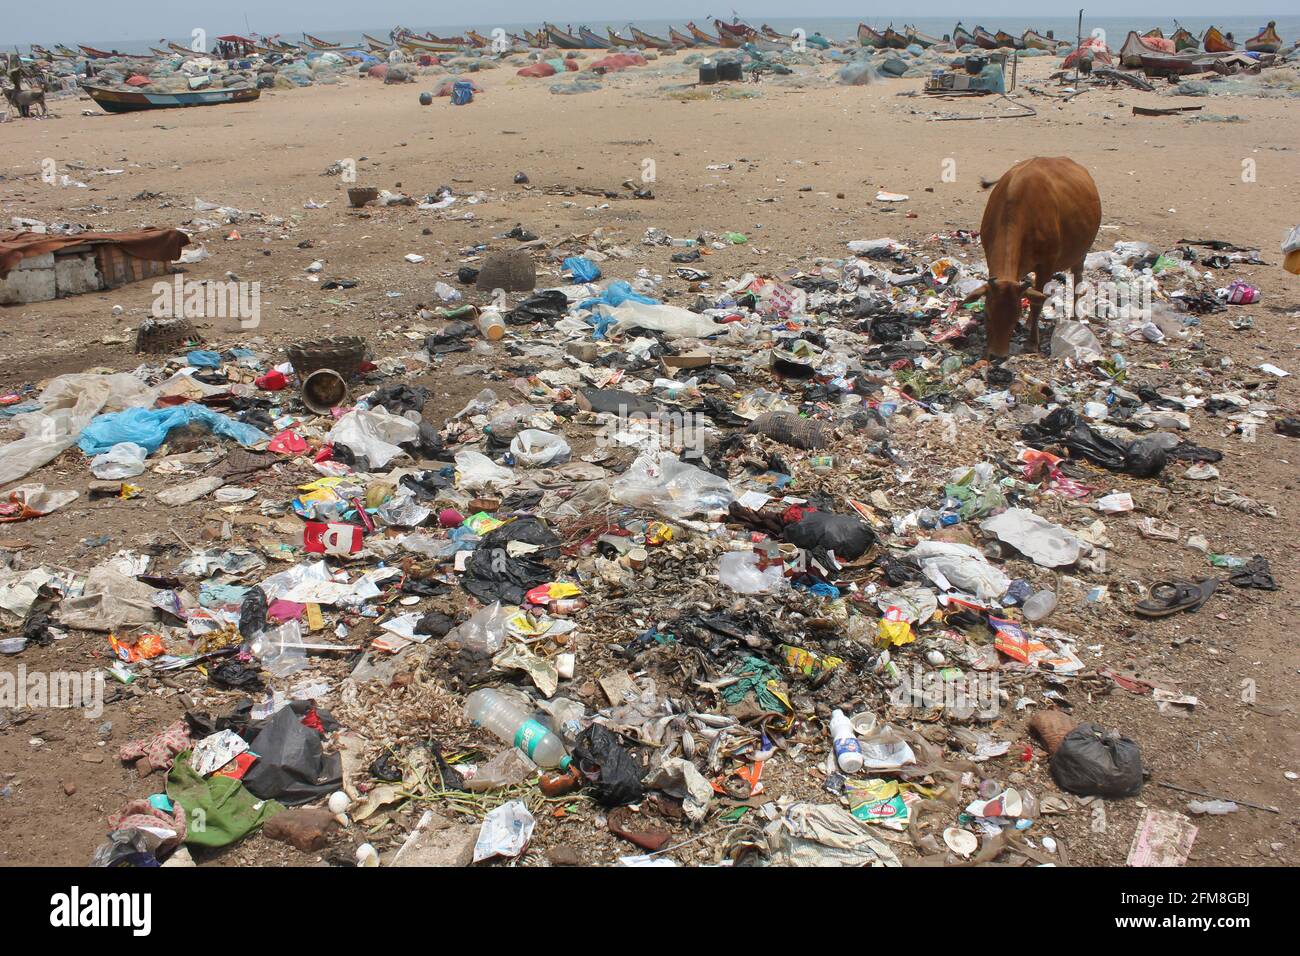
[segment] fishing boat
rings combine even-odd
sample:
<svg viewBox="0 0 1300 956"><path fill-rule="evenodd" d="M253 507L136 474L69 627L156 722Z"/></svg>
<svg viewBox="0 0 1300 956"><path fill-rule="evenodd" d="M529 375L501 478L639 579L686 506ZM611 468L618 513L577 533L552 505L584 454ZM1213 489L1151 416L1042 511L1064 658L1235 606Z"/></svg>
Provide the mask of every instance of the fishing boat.
<svg viewBox="0 0 1300 956"><path fill-rule="evenodd" d="M151 46L150 49L151 53L155 56L163 58L169 58L174 55L172 51L164 50Z"/></svg>
<svg viewBox="0 0 1300 956"><path fill-rule="evenodd" d="M308 45L305 49L309 52L339 52L357 48L355 45L337 44L332 44L311 36L304 33L303 36Z"/></svg>
<svg viewBox="0 0 1300 956"><path fill-rule="evenodd" d="M492 43L490 39L472 30L465 30L465 38L468 44L473 47L479 49L484 49L490 47Z"/></svg>
<svg viewBox="0 0 1300 956"><path fill-rule="evenodd" d="M1044 51L1054 52L1058 45L1056 40L1038 33L1031 29L1027 29L1022 35L1021 40L1024 48L1046 50Z"/></svg>
<svg viewBox="0 0 1300 956"><path fill-rule="evenodd" d="M1164 39L1164 35L1162 29L1157 27L1148 31L1141 36L1145 39L1149 39L1153 38L1158 39Z"/></svg>
<svg viewBox="0 0 1300 956"><path fill-rule="evenodd" d="M628 29L639 44L648 47L659 50L669 50L673 48L673 44L670 41L659 38L641 31L633 25L629 25Z"/></svg>
<svg viewBox="0 0 1300 956"><path fill-rule="evenodd" d="M891 24L881 35L886 48L899 50L905 49L908 44L907 38L893 29Z"/></svg>
<svg viewBox="0 0 1300 956"><path fill-rule="evenodd" d="M1257 35L1245 41L1244 46L1247 52L1276 54L1280 51L1283 42L1280 36L1276 31L1275 21L1269 21L1266 27L1261 30Z"/></svg>
<svg viewBox="0 0 1300 956"><path fill-rule="evenodd" d="M81 55L65 46L61 44L57 44L53 47L53 51L60 57L65 58L76 59L80 57Z"/></svg>
<svg viewBox="0 0 1300 956"><path fill-rule="evenodd" d="M991 33L977 25L974 32L974 41L976 45L983 49L994 50L998 49L1000 45L996 37Z"/></svg>
<svg viewBox="0 0 1300 956"><path fill-rule="evenodd" d="M551 46L562 49L583 49L584 45L582 40L560 29L552 24L544 23L543 28Z"/></svg>
<svg viewBox="0 0 1300 956"><path fill-rule="evenodd" d="M883 50L886 46L883 35L865 24L860 22L858 26L857 35L860 46Z"/></svg>
<svg viewBox="0 0 1300 956"><path fill-rule="evenodd" d="M1200 50L1200 40L1184 28L1179 27L1171 38L1175 45L1175 51L1180 52Z"/></svg>
<svg viewBox="0 0 1300 956"><path fill-rule="evenodd" d="M770 39L781 40L788 39L783 35L779 33L774 29L765 23L760 26L759 30L762 34Z"/></svg>
<svg viewBox="0 0 1300 956"><path fill-rule="evenodd" d="M692 37L682 33L674 28L670 26L669 36L673 43L680 47L695 47L700 42Z"/></svg>
<svg viewBox="0 0 1300 956"><path fill-rule="evenodd" d="M1014 49L1024 49L1024 44L1022 40L1004 31L999 30L994 33L994 37L999 47Z"/></svg>
<svg viewBox="0 0 1300 956"><path fill-rule="evenodd" d="M523 29L522 34L523 41L526 45L533 48L547 48L549 45L544 31L531 32Z"/></svg>
<svg viewBox="0 0 1300 956"><path fill-rule="evenodd" d="M751 27L739 21L730 23L714 18L713 23L725 45L727 40L732 40L736 46L750 41L758 36L758 32Z"/></svg>
<svg viewBox="0 0 1300 956"><path fill-rule="evenodd" d="M36 44L32 44L30 47L31 56L35 59L40 60L52 61L57 58L55 54ZM161 54L165 56L170 54Z"/></svg>
<svg viewBox="0 0 1300 956"><path fill-rule="evenodd" d="M1172 40L1146 35L1140 35L1135 31L1129 31L1119 53L1121 65L1128 68L1137 68L1142 66L1142 57L1154 55L1162 56L1175 55L1176 51Z"/></svg>
<svg viewBox="0 0 1300 956"><path fill-rule="evenodd" d="M973 35L962 26L961 22L957 22L952 35L952 41L956 47L971 45L975 45L975 39Z"/></svg>
<svg viewBox="0 0 1300 956"><path fill-rule="evenodd" d="M905 34L910 43L917 44L924 48L928 48L944 41L938 38L922 33L913 26L905 26Z"/></svg>
<svg viewBox="0 0 1300 956"><path fill-rule="evenodd" d="M464 47L472 45L466 36L440 37L431 33L427 33L423 36L433 43L445 44L458 47Z"/></svg>
<svg viewBox="0 0 1300 956"><path fill-rule="evenodd" d="M632 48L637 45L636 41L625 38L614 32L611 28L607 27L607 32L608 38L613 48Z"/></svg>
<svg viewBox="0 0 1300 956"><path fill-rule="evenodd" d="M584 25L580 27L578 32L579 38L583 40L587 48L592 49L610 49L614 47L612 41L600 37Z"/></svg>
<svg viewBox="0 0 1300 956"><path fill-rule="evenodd" d="M1235 44L1227 40L1216 27L1212 26L1205 31L1202 40L1203 47L1206 53L1224 53L1231 52L1236 49Z"/></svg>
<svg viewBox="0 0 1300 956"><path fill-rule="evenodd" d="M109 51L104 51L84 45L79 44L78 47L88 57L92 59L120 59L143 60L153 59L152 55L144 54L127 54Z"/></svg>
<svg viewBox="0 0 1300 956"><path fill-rule="evenodd" d="M369 47L372 52L379 53L385 53L395 45L390 41L382 40L371 35L366 34L362 34L362 39Z"/></svg>
<svg viewBox="0 0 1300 956"><path fill-rule="evenodd" d="M82 87L101 108L110 113L120 113L154 109L177 108L257 101L261 91L254 87L212 90L201 90L173 93L157 93L138 90L119 90L82 83Z"/></svg>
<svg viewBox="0 0 1300 956"><path fill-rule="evenodd" d="M459 48L453 45L438 43L409 34L398 34L395 38L395 43L405 51L415 53L423 52L432 53L439 53L458 52Z"/></svg>
<svg viewBox="0 0 1300 956"><path fill-rule="evenodd" d="M696 40L698 45L704 46L715 47L724 45L718 36L709 34L696 26L693 21L688 21L686 26L692 37Z"/></svg>

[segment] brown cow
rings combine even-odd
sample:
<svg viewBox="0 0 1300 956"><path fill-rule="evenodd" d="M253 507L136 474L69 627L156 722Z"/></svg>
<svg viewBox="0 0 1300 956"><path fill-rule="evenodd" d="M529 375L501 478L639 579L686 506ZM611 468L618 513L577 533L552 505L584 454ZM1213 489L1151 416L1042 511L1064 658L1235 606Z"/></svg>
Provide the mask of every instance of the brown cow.
<svg viewBox="0 0 1300 956"><path fill-rule="evenodd" d="M990 195L981 224L981 239L985 252L990 281L966 297L966 303L985 296L986 357L1007 357L1013 331L1020 319L1022 295L1030 300L1028 349L1036 352L1039 345L1038 321L1046 296L1042 290L1054 273L1071 269L1077 286L1081 283L1084 260L1101 226L1101 202L1095 183L1085 168L1065 157L1038 157L1018 163L999 178ZM1024 277L1033 272L1032 284Z"/></svg>

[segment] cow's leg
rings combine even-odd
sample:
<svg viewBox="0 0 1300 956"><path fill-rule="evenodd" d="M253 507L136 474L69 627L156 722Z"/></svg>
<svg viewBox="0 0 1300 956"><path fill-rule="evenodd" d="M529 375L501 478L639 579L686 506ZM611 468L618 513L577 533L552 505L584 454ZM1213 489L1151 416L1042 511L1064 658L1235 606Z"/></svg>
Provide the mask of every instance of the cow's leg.
<svg viewBox="0 0 1300 956"><path fill-rule="evenodd" d="M1029 327L1028 350L1030 354L1038 354L1040 340L1039 333L1039 321L1044 299L1040 297L1030 296L1029 301L1029 314L1028 323ZM1033 288L1041 294L1052 273L1047 269L1035 269Z"/></svg>

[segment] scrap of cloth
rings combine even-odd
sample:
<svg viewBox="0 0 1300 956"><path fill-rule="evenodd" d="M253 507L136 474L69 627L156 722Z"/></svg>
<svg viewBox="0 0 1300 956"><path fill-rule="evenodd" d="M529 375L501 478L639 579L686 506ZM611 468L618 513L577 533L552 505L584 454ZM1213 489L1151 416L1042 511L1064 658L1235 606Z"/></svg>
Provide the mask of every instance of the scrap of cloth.
<svg viewBox="0 0 1300 956"><path fill-rule="evenodd" d="M127 803L120 812L108 817L109 831L137 829L147 829L155 831L168 830L174 833L172 837L163 839L155 853L162 856L182 843L187 832L186 814L184 809L179 803L173 804L174 812L169 813L152 805L148 799L136 799Z"/></svg>
<svg viewBox="0 0 1300 956"><path fill-rule="evenodd" d="M175 755L190 749L193 743L188 724L184 719L179 719L155 735L129 742L119 751L119 759L128 762L136 762L142 759L146 760L148 771L171 769Z"/></svg>
<svg viewBox="0 0 1300 956"><path fill-rule="evenodd" d="M75 235L62 235L28 232L0 231L0 278L3 278L25 258L42 255L79 245L112 244L128 255L143 259L170 262L178 259L184 246L190 243L189 236L178 229L152 228L135 231L113 232L85 232Z"/></svg>
<svg viewBox="0 0 1300 956"><path fill-rule="evenodd" d="M204 820L204 827L190 826L185 838L187 843L211 847L220 847L236 841L262 825L266 819L285 808L275 800L260 800L247 790L239 781L227 776L219 775L204 779L189 766L189 751L177 757L168 776L166 793L173 801L181 806L190 817L198 816Z"/></svg>

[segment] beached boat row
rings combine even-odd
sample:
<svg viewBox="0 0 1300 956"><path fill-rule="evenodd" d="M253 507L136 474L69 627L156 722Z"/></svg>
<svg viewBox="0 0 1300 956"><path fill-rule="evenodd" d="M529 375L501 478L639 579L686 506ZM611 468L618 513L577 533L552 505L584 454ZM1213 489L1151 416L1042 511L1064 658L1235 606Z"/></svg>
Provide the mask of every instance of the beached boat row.
<svg viewBox="0 0 1300 956"><path fill-rule="evenodd" d="M385 54L396 48L413 55L457 52L468 49L503 50L530 48L581 50L636 48L664 50L703 47L737 48L748 45L761 50L787 49L797 39L811 47L824 49L837 44L818 34L784 35L765 23L757 29L737 20L730 22L714 18L712 33L689 20L682 31L671 26L666 37L656 36L629 24L624 35L606 27L604 37L582 24L576 31L547 22L536 31L494 31L491 37L469 29L461 35L445 37L397 28L386 38L363 34L359 44L332 43L306 33L295 43L278 37L221 36L211 53L168 42L165 48L151 47L151 54L126 54L78 44L77 51L62 45L32 46L32 56L39 59L118 59L139 60L178 55L215 55L229 58L255 56L294 56L326 52L345 55L361 53ZM957 49L968 46L984 49L1032 49L1055 52L1073 41L1026 28L1019 36L1003 31L989 31L978 24L970 31L959 21L950 33L937 38L908 25L877 30L862 22L857 26L856 45L883 50L948 44ZM1284 44L1272 20L1255 35L1239 44L1212 25L1198 37L1179 25L1168 39L1159 27L1140 35L1133 32L1126 44L1132 66L1138 66L1141 57L1173 56L1188 60L1202 54L1253 53L1278 53Z"/></svg>

